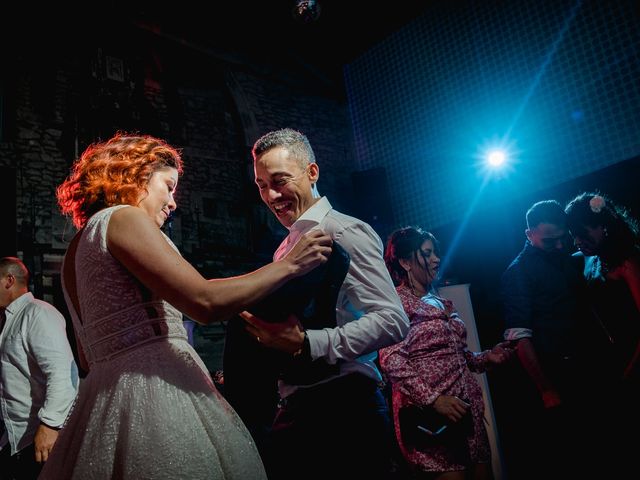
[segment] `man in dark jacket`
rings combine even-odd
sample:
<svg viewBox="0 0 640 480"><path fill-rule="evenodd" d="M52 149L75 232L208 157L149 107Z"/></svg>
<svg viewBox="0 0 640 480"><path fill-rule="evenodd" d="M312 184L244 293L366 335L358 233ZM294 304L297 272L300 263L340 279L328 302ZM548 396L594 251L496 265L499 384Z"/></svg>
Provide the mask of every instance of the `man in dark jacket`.
<svg viewBox="0 0 640 480"><path fill-rule="evenodd" d="M569 250L570 241L563 207L555 199L534 203L526 215L527 225L525 246L503 274L501 288L506 328L504 336L515 343L520 366L516 366L509 393L511 421L507 422L505 440L509 473L516 478L550 478L554 475L574 475L588 464L579 457L588 458L586 439L590 438L591 445L597 444L592 433L588 435L581 430L587 418L596 419L587 406L597 386L587 353L593 342L595 330L584 296L584 280L579 266Z"/></svg>

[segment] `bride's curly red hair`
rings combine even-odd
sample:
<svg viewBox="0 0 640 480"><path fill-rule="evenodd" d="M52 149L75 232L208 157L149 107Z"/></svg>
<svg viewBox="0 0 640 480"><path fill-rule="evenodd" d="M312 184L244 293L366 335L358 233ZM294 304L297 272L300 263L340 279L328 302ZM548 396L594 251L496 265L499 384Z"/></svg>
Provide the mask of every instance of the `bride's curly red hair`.
<svg viewBox="0 0 640 480"><path fill-rule="evenodd" d="M133 135L119 133L107 141L90 145L74 163L69 177L57 188L56 195L61 212L72 217L74 225L78 228L82 228L90 217L101 209L120 204L136 205L143 193L153 173L167 167L175 168L181 176L183 170L181 156L178 150L159 139L148 135Z"/></svg>

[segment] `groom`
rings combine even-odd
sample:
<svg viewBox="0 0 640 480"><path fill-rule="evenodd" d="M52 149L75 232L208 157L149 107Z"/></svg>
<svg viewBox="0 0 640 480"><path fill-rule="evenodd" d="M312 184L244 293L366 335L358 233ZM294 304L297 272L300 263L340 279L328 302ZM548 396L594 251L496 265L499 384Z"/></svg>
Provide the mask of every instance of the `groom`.
<svg viewBox="0 0 640 480"><path fill-rule="evenodd" d="M243 313L247 331L260 346L295 363L298 376L279 373L278 389L279 403L272 429L267 433L268 455L265 461L270 478L289 478L292 474L313 478L385 478L389 470L393 435L385 400L380 390L381 375L375 363L378 349L401 341L408 331L409 323L384 263L382 242L370 226L360 220L335 211L326 197L318 198L314 187L320 175L314 153L305 135L290 128L269 132L256 142L253 149L255 179L262 199L289 233L273 256L277 260L287 254L301 235L312 229L323 229L350 258L344 280L337 287L334 317L309 325L307 319L292 315L285 322L273 323L249 312ZM305 376L305 371L316 373L324 368L312 368L313 364L326 366L322 374Z"/></svg>

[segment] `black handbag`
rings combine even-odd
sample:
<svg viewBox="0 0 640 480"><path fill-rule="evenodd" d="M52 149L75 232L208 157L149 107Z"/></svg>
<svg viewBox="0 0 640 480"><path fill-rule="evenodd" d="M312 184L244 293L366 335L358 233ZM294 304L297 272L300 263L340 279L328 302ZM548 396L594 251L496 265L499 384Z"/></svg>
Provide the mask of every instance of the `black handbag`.
<svg viewBox="0 0 640 480"><path fill-rule="evenodd" d="M405 444L414 446L418 448L427 446L444 445L449 447L465 443L468 436L472 434L474 429L471 409L469 408L461 419L455 422L437 412L432 405L424 406L411 405L401 408L397 415L402 439ZM458 350L457 341L448 322L451 346L454 350ZM464 364L460 360L459 365L461 375L463 374ZM463 383L463 395L466 395L466 389ZM452 314L445 309L448 315ZM438 300L443 301L437 296ZM471 403L465 400L466 403Z"/></svg>
<svg viewBox="0 0 640 480"><path fill-rule="evenodd" d="M470 410L458 422L453 422L447 417L439 413L431 406L408 406L400 409L398 419L404 444L418 446L427 446L444 445L449 446L466 441L467 437L473 432L473 424Z"/></svg>

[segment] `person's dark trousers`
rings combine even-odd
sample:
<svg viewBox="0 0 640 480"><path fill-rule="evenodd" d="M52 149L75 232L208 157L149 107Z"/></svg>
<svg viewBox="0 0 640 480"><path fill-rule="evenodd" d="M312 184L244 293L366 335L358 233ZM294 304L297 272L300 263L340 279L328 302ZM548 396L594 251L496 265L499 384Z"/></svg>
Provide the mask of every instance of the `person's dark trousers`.
<svg viewBox="0 0 640 480"><path fill-rule="evenodd" d="M306 479L388 479L390 475L393 439L393 433L387 406L382 393L374 381L360 374L351 374L314 387L299 390L282 402L270 435L270 452L266 467L269 480Z"/></svg>
<svg viewBox="0 0 640 480"><path fill-rule="evenodd" d="M35 461L35 454L34 445L32 444L13 455L10 454L11 449L9 445L5 445L0 452L0 480L36 480L44 464Z"/></svg>
<svg viewBox="0 0 640 480"><path fill-rule="evenodd" d="M274 420L278 403L278 393L277 384L281 353L273 349L268 348L257 342L245 329L245 323L240 317L233 317L228 323L223 358L224 396L239 416L252 435L263 461L267 461L268 433Z"/></svg>

